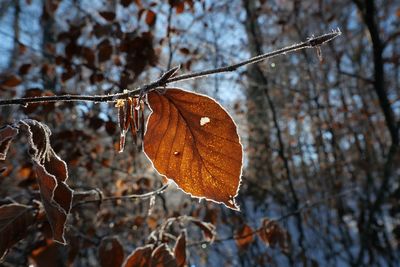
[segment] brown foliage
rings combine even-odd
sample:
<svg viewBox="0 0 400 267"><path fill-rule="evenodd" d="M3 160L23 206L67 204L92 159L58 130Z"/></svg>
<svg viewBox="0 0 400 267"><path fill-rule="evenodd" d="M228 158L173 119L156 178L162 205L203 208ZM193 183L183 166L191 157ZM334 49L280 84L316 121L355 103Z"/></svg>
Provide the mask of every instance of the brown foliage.
<svg viewBox="0 0 400 267"><path fill-rule="evenodd" d="M239 189L242 161L242 148L237 132L235 123L225 110L214 100L206 96L188 92L177 88L168 88L163 95L156 92L149 92L148 97L149 105L153 111L147 123L147 128L144 138L144 151L153 163L159 173L174 181L183 191L195 197L202 198L225 204L228 208L239 209L233 200Z"/></svg>
<svg viewBox="0 0 400 267"><path fill-rule="evenodd" d="M120 267L122 264L124 260L124 251L122 246L118 239L118 238L113 237L109 237L102 240L98 251L100 260L100 265L103 267Z"/></svg>
<svg viewBox="0 0 400 267"><path fill-rule="evenodd" d="M7 152L9 148L10 144L15 136L18 134L18 129L9 125L0 128L0 160L5 160L6 158Z"/></svg>
<svg viewBox="0 0 400 267"><path fill-rule="evenodd" d="M177 237L176 243L174 249L174 255L176 259L177 266L180 267L184 267L186 263L186 231L182 231L178 238Z"/></svg>
<svg viewBox="0 0 400 267"><path fill-rule="evenodd" d="M236 234L236 243L239 248L239 249L243 250L247 249L250 244L254 241L254 237L253 233L254 231L249 225L245 224L239 229Z"/></svg>
<svg viewBox="0 0 400 267"><path fill-rule="evenodd" d="M276 221L270 220L267 218L265 218L262 223L261 230L259 233L259 237L264 241L267 246L275 247L278 246L283 250L287 249L287 233L280 226Z"/></svg>
<svg viewBox="0 0 400 267"><path fill-rule="evenodd" d="M64 236L65 224L71 208L72 198L73 192L66 183L68 177L68 173L66 163L59 158L51 147L50 144L50 129L45 125L39 122L32 120L23 120L19 124L26 128L29 134L30 152L34 165L34 169L36 173L42 199L46 213L48 219L53 231L53 237L55 241L65 244L66 242Z"/></svg>
<svg viewBox="0 0 400 267"><path fill-rule="evenodd" d="M123 265L123 267L146 267L150 265L150 261L153 245L148 245L144 247L140 247L133 251L126 259Z"/></svg>
<svg viewBox="0 0 400 267"><path fill-rule="evenodd" d="M0 206L0 259L4 257L8 250L10 248L16 243L20 240L24 238L27 234L29 227L35 223L36 217L36 213L35 209L31 206L27 206L18 204L10 204L6 205Z"/></svg>

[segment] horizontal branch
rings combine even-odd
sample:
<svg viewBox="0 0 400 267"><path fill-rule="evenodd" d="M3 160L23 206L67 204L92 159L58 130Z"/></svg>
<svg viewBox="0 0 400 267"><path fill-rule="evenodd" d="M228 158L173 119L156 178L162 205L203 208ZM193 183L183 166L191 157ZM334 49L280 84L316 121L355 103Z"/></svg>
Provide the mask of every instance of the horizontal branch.
<svg viewBox="0 0 400 267"><path fill-rule="evenodd" d="M329 33L316 37L312 37L301 43L292 45L245 60L229 66L185 74L173 77L170 77L177 71L177 67L168 71L157 80L149 84L140 87L136 89L114 94L102 95L65 95L47 96L22 98L6 99L0 100L0 106L13 105L25 105L31 103L65 102L102 102L114 102L120 99L125 99L129 97L137 97L157 88L166 86L171 83L192 79L204 77L219 73L232 72L243 66L254 64L279 55L284 55L288 53L308 48L318 48L323 44L332 40L341 34L340 30L335 30Z"/></svg>
<svg viewBox="0 0 400 267"><path fill-rule="evenodd" d="M353 196L352 194L360 194L359 188L353 188L346 191L321 199L317 200L313 202L307 202L300 206L297 210L291 211L279 217L270 220L270 221L279 222L286 220L294 215L299 214L305 211L328 202L329 201ZM237 240L244 239L250 236L252 236L266 230L265 228L268 227L268 223L266 226L262 226L258 228L253 231L243 235L233 235L221 238L215 239L214 238L213 243L220 243L232 240ZM199 242L194 242L187 245L188 247L197 246L211 243L208 241L201 241Z"/></svg>
<svg viewBox="0 0 400 267"><path fill-rule="evenodd" d="M161 187L153 191L147 193L141 194L134 194L119 196L115 196L103 197L101 196L101 192L99 193L100 197L96 199L84 200L78 202L73 205L73 208L75 208L82 205L90 203L97 203L101 204L102 202L109 201L123 200L140 199L147 199L153 196L158 195L162 193L168 188L169 184L168 182L167 184L165 184Z"/></svg>

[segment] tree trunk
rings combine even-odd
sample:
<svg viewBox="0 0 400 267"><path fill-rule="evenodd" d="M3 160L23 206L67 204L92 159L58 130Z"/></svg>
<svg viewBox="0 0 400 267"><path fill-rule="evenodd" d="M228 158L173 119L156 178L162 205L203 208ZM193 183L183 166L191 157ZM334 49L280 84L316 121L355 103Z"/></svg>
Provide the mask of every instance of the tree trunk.
<svg viewBox="0 0 400 267"><path fill-rule="evenodd" d="M247 119L249 135L248 165L246 173L246 177L252 182L262 186L265 183L268 176L268 153L265 152L269 149L269 144L268 109L268 105L263 91L267 86L267 81L258 65L254 64L247 67L247 75L249 83L246 89L247 113ZM259 39L260 34L256 15L254 17L255 1L251 0L244 0L243 5L246 11L247 17L245 22L245 26L248 40L248 45L251 56L254 56L262 54L261 43Z"/></svg>

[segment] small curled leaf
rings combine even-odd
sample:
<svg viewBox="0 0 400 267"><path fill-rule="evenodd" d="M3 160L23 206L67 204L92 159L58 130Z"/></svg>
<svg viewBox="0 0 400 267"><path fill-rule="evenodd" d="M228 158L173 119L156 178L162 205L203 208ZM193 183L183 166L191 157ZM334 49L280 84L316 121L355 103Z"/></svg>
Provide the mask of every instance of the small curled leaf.
<svg viewBox="0 0 400 267"><path fill-rule="evenodd" d="M287 240L288 236L287 232L283 229L281 227L276 221L265 218L262 222L261 230L259 233L259 237L264 241L267 246L274 247L279 246L282 250L286 250L287 248Z"/></svg>
<svg viewBox="0 0 400 267"><path fill-rule="evenodd" d="M177 266L180 267L184 267L186 263L186 231L182 231L182 232L177 239L176 242L174 249L174 255L176 259Z"/></svg>
<svg viewBox="0 0 400 267"><path fill-rule="evenodd" d="M151 257L151 266L154 267L177 267L177 263L175 258L169 248L166 244L162 244L153 250Z"/></svg>
<svg viewBox="0 0 400 267"><path fill-rule="evenodd" d="M9 125L8 125L1 128L0 129L0 160L5 160L10 145L13 139L18 133L18 129Z"/></svg>
<svg viewBox="0 0 400 267"><path fill-rule="evenodd" d="M20 126L26 128L28 133L30 148L30 154L34 164L34 168L39 186L40 192L47 217L52 229L54 240L65 245L66 243L64 236L66 221L72 205L73 190L66 184L68 177L68 172L66 163L57 156L50 144L50 139L51 131L46 125L34 120L26 119L19 122Z"/></svg>
<svg viewBox="0 0 400 267"><path fill-rule="evenodd" d="M193 223L201 229L206 240L207 241L211 243L213 242L216 236L216 230L214 225L213 224L197 220L192 220Z"/></svg>

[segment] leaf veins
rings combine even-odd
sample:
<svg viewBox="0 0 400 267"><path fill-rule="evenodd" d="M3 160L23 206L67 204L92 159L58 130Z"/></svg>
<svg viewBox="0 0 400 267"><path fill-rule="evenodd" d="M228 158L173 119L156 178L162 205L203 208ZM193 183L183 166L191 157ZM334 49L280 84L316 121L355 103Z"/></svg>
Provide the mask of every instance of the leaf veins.
<svg viewBox="0 0 400 267"><path fill-rule="evenodd" d="M235 123L229 115L216 101L209 97L175 88L168 88L163 95L153 91L148 94L148 102L152 111L147 123L147 128L144 138L144 151L152 162L159 173L174 181L183 191L190 194L194 197L203 198L224 204L231 209L239 209L234 200L239 188L242 165L242 148Z"/></svg>

